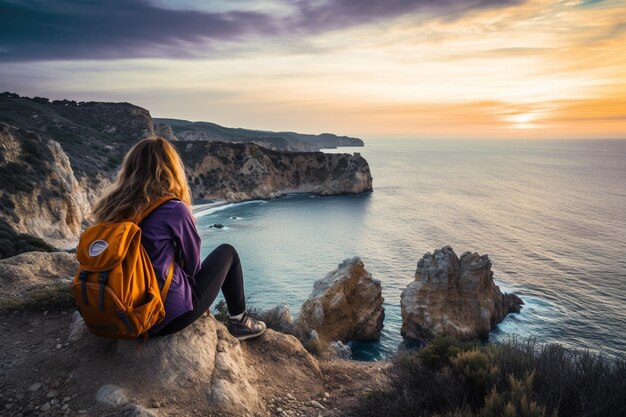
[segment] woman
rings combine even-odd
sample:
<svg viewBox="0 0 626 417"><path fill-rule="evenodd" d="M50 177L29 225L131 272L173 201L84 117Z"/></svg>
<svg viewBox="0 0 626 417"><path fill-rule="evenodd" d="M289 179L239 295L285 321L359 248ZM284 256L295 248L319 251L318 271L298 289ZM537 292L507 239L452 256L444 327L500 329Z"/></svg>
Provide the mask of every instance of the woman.
<svg viewBox="0 0 626 417"><path fill-rule="evenodd" d="M175 148L163 138L153 137L141 140L126 155L115 183L95 205L92 214L96 222L113 222L136 217L153 201L163 196L172 195L175 199L165 202L146 217L139 225L142 230L142 243L150 258L160 284L163 285L173 258L175 260L173 277L165 303L166 317L148 331L151 336L160 336L177 332L190 325L207 311L221 289L228 306L229 315L227 328L240 341L262 335L266 328L265 323L254 319L248 313L245 306L242 270L238 254L231 245L221 244L200 263L200 240L191 211L191 197L182 162Z"/></svg>

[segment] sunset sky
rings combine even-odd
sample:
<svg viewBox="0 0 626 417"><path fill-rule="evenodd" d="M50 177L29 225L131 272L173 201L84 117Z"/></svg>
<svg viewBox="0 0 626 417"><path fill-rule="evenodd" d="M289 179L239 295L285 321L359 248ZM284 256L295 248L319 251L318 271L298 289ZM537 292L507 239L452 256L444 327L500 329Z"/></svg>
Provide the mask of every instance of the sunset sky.
<svg viewBox="0 0 626 417"><path fill-rule="evenodd" d="M367 138L626 138L626 1L468 0L246 0L234 1L166 0L0 1L0 90L16 92L22 95L105 101L127 101L149 109L153 116L212 121L226 126L314 133L329 132Z"/></svg>

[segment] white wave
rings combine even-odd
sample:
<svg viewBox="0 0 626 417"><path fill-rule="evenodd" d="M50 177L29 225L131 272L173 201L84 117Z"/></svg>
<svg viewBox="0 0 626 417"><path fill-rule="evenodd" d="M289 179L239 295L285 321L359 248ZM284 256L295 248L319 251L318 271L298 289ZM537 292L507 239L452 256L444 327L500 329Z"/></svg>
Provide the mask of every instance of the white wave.
<svg viewBox="0 0 626 417"><path fill-rule="evenodd" d="M246 201L237 203L228 203L225 201L220 201L216 202L192 207L192 211L196 219L212 214L216 212L231 208L237 206L253 203L260 203L267 202L264 200L250 200Z"/></svg>

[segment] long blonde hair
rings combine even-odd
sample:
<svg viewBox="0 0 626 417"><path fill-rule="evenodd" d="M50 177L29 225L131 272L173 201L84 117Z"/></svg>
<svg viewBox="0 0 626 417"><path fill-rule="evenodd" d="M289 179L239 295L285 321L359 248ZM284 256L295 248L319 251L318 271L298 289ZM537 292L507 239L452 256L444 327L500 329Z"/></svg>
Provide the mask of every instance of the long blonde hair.
<svg viewBox="0 0 626 417"><path fill-rule="evenodd" d="M160 137L153 136L144 139L135 144L126 155L119 172L116 181L95 204L92 210L91 217L96 222L114 222L134 218L156 199L163 196L172 195L191 207L191 197L182 162L178 153L168 141Z"/></svg>

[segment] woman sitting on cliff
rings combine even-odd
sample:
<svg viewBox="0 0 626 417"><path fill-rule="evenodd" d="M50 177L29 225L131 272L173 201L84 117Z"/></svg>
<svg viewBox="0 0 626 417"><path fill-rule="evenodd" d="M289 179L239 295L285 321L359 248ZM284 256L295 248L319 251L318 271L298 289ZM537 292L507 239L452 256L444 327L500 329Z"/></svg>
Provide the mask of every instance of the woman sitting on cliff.
<svg viewBox="0 0 626 417"><path fill-rule="evenodd" d="M265 323L255 320L246 312L242 270L238 254L231 245L223 244L214 249L200 265L200 252L201 242L190 207L191 198L182 162L175 148L163 138L155 137L141 140L127 153L115 184L94 206L93 215L96 222L117 222L140 213L154 201L162 196L173 195L176 199L167 201L152 212L139 224L142 231L141 241L151 260L159 283L163 285L173 258L175 261L173 277L165 302L166 317L148 331L151 336L167 335L181 330L190 325L209 309L221 289L228 306L229 315L227 328L239 340L260 336L266 329Z"/></svg>

